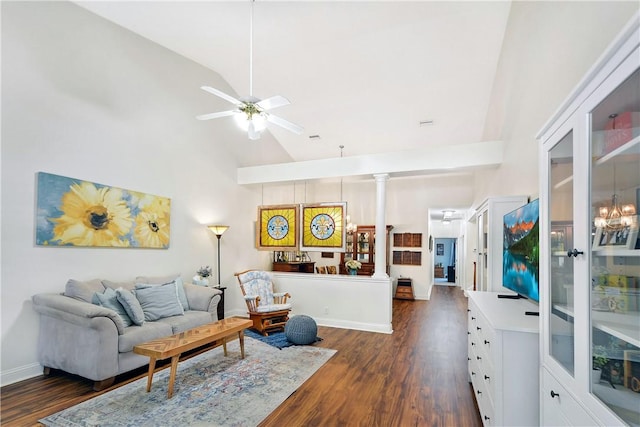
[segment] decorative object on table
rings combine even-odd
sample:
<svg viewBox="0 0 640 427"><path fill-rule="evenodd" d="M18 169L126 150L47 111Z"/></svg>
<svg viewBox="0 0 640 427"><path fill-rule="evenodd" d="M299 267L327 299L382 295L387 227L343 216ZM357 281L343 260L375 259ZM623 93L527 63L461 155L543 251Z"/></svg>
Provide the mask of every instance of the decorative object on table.
<svg viewBox="0 0 640 427"><path fill-rule="evenodd" d="M192 279L193 284L199 285L202 286L208 286L209 284L209 279L208 279L211 275L212 271L210 267L208 265L197 270L196 274Z"/></svg>
<svg viewBox="0 0 640 427"><path fill-rule="evenodd" d="M314 343L316 341L317 333L317 325L314 319L306 315L296 315L291 317L285 326L284 331L288 340L293 343L299 345L306 345Z"/></svg>
<svg viewBox="0 0 640 427"><path fill-rule="evenodd" d="M277 330L283 330L286 323L289 319L288 315L291 310L291 304L286 301L292 296L285 292L274 292L274 288L271 276L269 272L256 270L248 270L243 272L233 274L237 277L245 302L247 305L249 317L253 322L253 329L266 336L270 331Z"/></svg>
<svg viewBox="0 0 640 427"><path fill-rule="evenodd" d="M338 202L334 203L330 203L310 204L302 205L302 219L301 223L302 229L302 235L301 250L319 250L327 252L342 252L345 250L346 232L344 221L344 213L346 210L346 202Z"/></svg>
<svg viewBox="0 0 640 427"><path fill-rule="evenodd" d="M247 336L245 340L245 359L240 358L239 340L232 340L227 345L228 357L223 357L223 349L219 347L193 357L180 363L180 371L176 383L174 397L166 399L169 369L161 370L155 374L155 385L149 393L145 393L146 376L40 420L45 426L58 427L73 425L126 425L137 426L238 425L257 426L334 355L336 350L313 346L295 346L279 349ZM109 408L109 415L105 417L105 408Z"/></svg>
<svg viewBox="0 0 640 427"><path fill-rule="evenodd" d="M349 274L352 275L357 275L357 270L361 268L363 266L362 265L359 261L352 259L345 262L345 266L347 269Z"/></svg>
<svg viewBox="0 0 640 427"><path fill-rule="evenodd" d="M220 242L222 235L229 227L225 225L209 225L208 228L216 235L217 239L217 266L218 276L217 287L221 287L220 256Z"/></svg>
<svg viewBox="0 0 640 427"><path fill-rule="evenodd" d="M259 250L298 251L298 219L299 205L275 205L273 206L258 206L258 226L256 230L256 248Z"/></svg>
<svg viewBox="0 0 640 427"><path fill-rule="evenodd" d="M170 232L170 208L171 202L169 198L142 193L52 174L39 172L37 178L36 244L42 246L110 247L129 248L154 248L165 249L169 248Z"/></svg>

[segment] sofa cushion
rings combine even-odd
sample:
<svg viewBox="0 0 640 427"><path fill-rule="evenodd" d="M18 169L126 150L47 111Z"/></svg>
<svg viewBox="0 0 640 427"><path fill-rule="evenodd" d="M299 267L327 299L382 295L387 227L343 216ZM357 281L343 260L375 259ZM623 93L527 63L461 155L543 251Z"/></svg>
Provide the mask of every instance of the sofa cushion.
<svg viewBox="0 0 640 427"><path fill-rule="evenodd" d="M97 293L102 293L105 289L100 279L95 279L87 281L80 281L73 279L71 279L66 282L64 295L75 299L90 303L92 303L94 294Z"/></svg>
<svg viewBox="0 0 640 427"><path fill-rule="evenodd" d="M163 318L156 321L170 325L172 329L172 334L176 334L200 326L204 324L213 322L212 316L209 312L197 311L186 311L183 316L175 316Z"/></svg>
<svg viewBox="0 0 640 427"><path fill-rule="evenodd" d="M179 315L183 315L184 311L177 296L177 283L174 281L163 285L141 284L137 284L134 293L140 304L144 313L145 321L154 321L162 318Z"/></svg>
<svg viewBox="0 0 640 427"><path fill-rule="evenodd" d="M110 288L106 288L103 293L95 293L94 295L97 305L110 309L114 311L118 314L118 319L122 319L121 320L123 324L123 328L132 325L133 323L131 319L128 315L121 303L117 300L117 296L116 291Z"/></svg>
<svg viewBox="0 0 640 427"><path fill-rule="evenodd" d="M160 276L156 277L150 276L138 276L136 279L136 283L141 284L153 284L157 285L169 283L175 280L177 287L178 297L182 306L185 311L190 309L184 288L184 283L180 275L173 275L169 276Z"/></svg>
<svg viewBox="0 0 640 427"><path fill-rule="evenodd" d="M135 287L135 281L114 282L109 280L102 280L102 284L103 284L105 288L107 287L112 289L115 290L119 288L123 288L127 290L132 291Z"/></svg>
<svg viewBox="0 0 640 427"><path fill-rule="evenodd" d="M133 293L123 288L118 288L116 291L117 298L131 319L134 324L139 326L143 324L145 319L143 311L139 301Z"/></svg>
<svg viewBox="0 0 640 427"><path fill-rule="evenodd" d="M145 322L143 326L134 325L126 328L123 334L118 336L118 350L120 353L124 353L132 351L134 346L148 341L173 335L171 327L169 324L158 322Z"/></svg>

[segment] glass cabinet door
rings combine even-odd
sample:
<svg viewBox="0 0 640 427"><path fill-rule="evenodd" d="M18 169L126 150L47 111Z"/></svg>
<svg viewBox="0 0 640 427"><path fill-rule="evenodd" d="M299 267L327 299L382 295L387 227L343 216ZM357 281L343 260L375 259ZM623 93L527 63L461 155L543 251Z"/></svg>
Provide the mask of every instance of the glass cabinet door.
<svg viewBox="0 0 640 427"><path fill-rule="evenodd" d="M640 248L638 240L638 205L640 201L640 71L636 70L592 110L590 135L591 157L591 180L590 184L592 237L591 260L591 293L590 304L592 393L622 419L632 425L640 425Z"/></svg>
<svg viewBox="0 0 640 427"><path fill-rule="evenodd" d="M548 169L550 174L549 189L549 208L548 217L550 222L549 241L549 302L550 306L549 327L549 347L550 355L565 369L573 376L575 348L574 341L574 265L573 258L567 253L574 248L573 235L573 193L574 189L573 172L573 131L569 131L549 152Z"/></svg>
<svg viewBox="0 0 640 427"><path fill-rule="evenodd" d="M370 232L357 232L357 259L358 261L367 263L372 261L369 254L370 248Z"/></svg>

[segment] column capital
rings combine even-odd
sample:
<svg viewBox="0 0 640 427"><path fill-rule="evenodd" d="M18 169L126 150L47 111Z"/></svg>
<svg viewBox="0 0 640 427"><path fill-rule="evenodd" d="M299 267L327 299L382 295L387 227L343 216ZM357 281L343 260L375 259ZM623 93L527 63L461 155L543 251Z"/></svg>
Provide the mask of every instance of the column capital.
<svg viewBox="0 0 640 427"><path fill-rule="evenodd" d="M373 175L376 181L386 181L389 179L389 175L388 173L385 173L381 174L375 174Z"/></svg>

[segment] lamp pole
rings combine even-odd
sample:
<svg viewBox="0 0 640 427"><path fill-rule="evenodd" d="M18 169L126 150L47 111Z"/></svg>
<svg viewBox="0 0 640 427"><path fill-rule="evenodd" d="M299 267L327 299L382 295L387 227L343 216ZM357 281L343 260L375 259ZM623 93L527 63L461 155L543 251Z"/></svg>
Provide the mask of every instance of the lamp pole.
<svg viewBox="0 0 640 427"><path fill-rule="evenodd" d="M220 259L220 242L222 235L229 227L224 225L209 225L208 228L216 235L218 243L217 263L218 277L218 282L217 284L219 288L221 285Z"/></svg>
<svg viewBox="0 0 640 427"><path fill-rule="evenodd" d="M217 263L218 279L217 283L219 287L221 285L221 281L220 264L220 242L222 235L223 234L217 234L216 233L218 250L217 255Z"/></svg>

